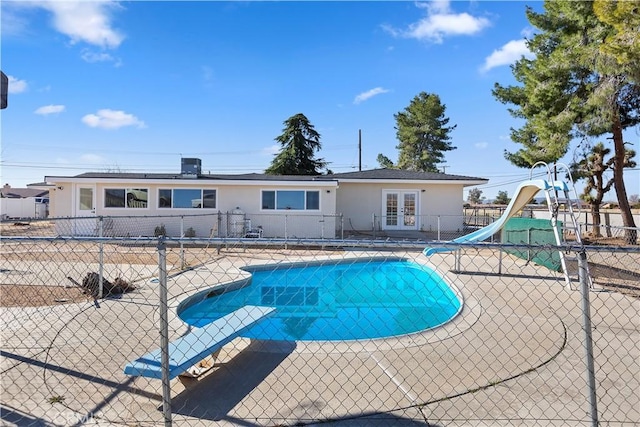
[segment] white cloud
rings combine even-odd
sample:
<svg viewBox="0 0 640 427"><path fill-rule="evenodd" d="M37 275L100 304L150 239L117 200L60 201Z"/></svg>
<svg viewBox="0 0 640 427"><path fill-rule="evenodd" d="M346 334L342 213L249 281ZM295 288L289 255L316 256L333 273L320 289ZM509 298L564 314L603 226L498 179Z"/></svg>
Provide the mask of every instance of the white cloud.
<svg viewBox="0 0 640 427"><path fill-rule="evenodd" d="M407 29L395 29L389 26L382 27L394 36L398 37L413 38L428 41L435 43L442 43L445 37L460 35L471 35L476 34L492 24L487 18L473 16L467 13L454 13L450 10L449 1L434 1L430 2L417 4L419 8L426 10L426 16L418 21L409 25Z"/></svg>
<svg viewBox="0 0 640 427"><path fill-rule="evenodd" d="M514 63L523 57L530 58L534 57L533 53L528 49L525 38L518 40L514 40L510 41L497 50L494 50L486 59L480 71L485 72L493 68L505 65L509 65Z"/></svg>
<svg viewBox="0 0 640 427"><path fill-rule="evenodd" d="M119 111L107 109L101 109L95 114L87 114L82 118L82 122L91 127L106 129L116 129L127 126L136 126L139 128L144 128L146 127L145 123L133 115L126 113L123 111Z"/></svg>
<svg viewBox="0 0 640 427"><path fill-rule="evenodd" d="M112 56L111 54L104 52L95 52L85 48L82 52L81 57L84 61L89 63L106 62L114 62L116 67L121 65L121 60Z"/></svg>
<svg viewBox="0 0 640 427"><path fill-rule="evenodd" d="M10 75L7 76L8 80L8 93L13 94L21 93L25 91L26 91L28 86L26 81L24 80L20 80Z"/></svg>
<svg viewBox="0 0 640 427"><path fill-rule="evenodd" d="M77 1L49 1L37 2L33 4L43 8L53 13L53 25L56 30L70 37L72 43L83 42L104 48L117 48L124 39L124 35L111 26L111 16L114 9L120 7L118 2L107 0Z"/></svg>
<svg viewBox="0 0 640 427"><path fill-rule="evenodd" d="M532 38L535 34L535 29L532 27L526 27L521 31L521 35L526 38Z"/></svg>
<svg viewBox="0 0 640 427"><path fill-rule="evenodd" d="M390 91L381 87L377 87L368 91L358 94L355 98L353 102L354 104L358 104L367 100L377 95L389 92Z"/></svg>
<svg viewBox="0 0 640 427"><path fill-rule="evenodd" d="M65 110L65 106L63 105L46 105L48 106L44 106L40 107L34 111L35 114L44 115L54 114L63 112Z"/></svg>
<svg viewBox="0 0 640 427"><path fill-rule="evenodd" d="M486 142L477 142L479 143L475 143L474 146L479 149L485 149L487 148L489 144Z"/></svg>

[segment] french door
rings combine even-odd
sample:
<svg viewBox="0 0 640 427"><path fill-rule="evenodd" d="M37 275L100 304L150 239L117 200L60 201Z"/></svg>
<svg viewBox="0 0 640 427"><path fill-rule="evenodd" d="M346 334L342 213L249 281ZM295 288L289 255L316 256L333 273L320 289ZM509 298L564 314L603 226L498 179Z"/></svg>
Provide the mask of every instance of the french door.
<svg viewBox="0 0 640 427"><path fill-rule="evenodd" d="M383 193L383 219L382 223L383 229L390 230L416 230L418 227L418 191L405 191L385 190Z"/></svg>

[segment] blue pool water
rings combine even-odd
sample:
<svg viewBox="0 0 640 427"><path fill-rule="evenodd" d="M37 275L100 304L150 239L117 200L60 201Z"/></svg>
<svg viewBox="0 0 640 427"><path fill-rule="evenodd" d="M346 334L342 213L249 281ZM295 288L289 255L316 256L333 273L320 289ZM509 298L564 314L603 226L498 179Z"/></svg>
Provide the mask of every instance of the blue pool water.
<svg viewBox="0 0 640 427"><path fill-rule="evenodd" d="M455 316L461 308L461 302L453 291L437 273L428 267L402 259L382 260L331 262L250 267L244 268L253 275L247 285L235 290L217 290L209 292L206 298L192 305L188 301L179 308L180 319L193 326L203 326L245 305L256 305L276 307L276 314L260 321L241 335L251 339L296 341L319 340L325 341L368 339L402 335L424 330L443 324Z"/></svg>

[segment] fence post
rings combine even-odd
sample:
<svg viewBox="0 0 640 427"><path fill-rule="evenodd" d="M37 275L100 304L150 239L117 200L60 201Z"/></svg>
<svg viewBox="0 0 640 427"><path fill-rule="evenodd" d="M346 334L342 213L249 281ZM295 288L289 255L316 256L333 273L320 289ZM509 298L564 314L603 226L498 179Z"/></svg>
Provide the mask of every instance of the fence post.
<svg viewBox="0 0 640 427"><path fill-rule="evenodd" d="M376 228L377 230L376 223L376 217L375 213L372 213L372 224L373 238L375 241L376 237Z"/></svg>
<svg viewBox="0 0 640 427"><path fill-rule="evenodd" d="M158 246L159 286L160 333L161 343L161 358L163 414L165 427L171 427L172 422L171 417L171 396L169 372L169 355L168 348L169 344L168 331L168 301L167 280L166 257L166 245L164 236L159 236Z"/></svg>
<svg viewBox="0 0 640 427"><path fill-rule="evenodd" d="M437 240L440 241L441 239L441 228L440 215L438 215L437 218Z"/></svg>
<svg viewBox="0 0 640 427"><path fill-rule="evenodd" d="M184 242L185 233L184 232L184 216L181 216L180 227L180 254L181 270L184 270L186 265L185 261Z"/></svg>
<svg viewBox="0 0 640 427"><path fill-rule="evenodd" d="M582 248L578 258L579 267L578 271L581 290L583 318L583 327L585 335L584 347L586 354L587 380L589 391L590 414L593 427L598 427L598 417L596 391L596 385L593 352L592 331L590 311L590 302L589 298L590 282L588 271L586 251Z"/></svg>
<svg viewBox="0 0 640 427"><path fill-rule="evenodd" d="M99 216L98 221L98 237L100 238L99 247L99 270L98 274L99 278L98 279L99 281L98 298L103 298L104 290L103 279L104 281L103 270L103 260L104 254L102 238L103 236L103 216Z"/></svg>

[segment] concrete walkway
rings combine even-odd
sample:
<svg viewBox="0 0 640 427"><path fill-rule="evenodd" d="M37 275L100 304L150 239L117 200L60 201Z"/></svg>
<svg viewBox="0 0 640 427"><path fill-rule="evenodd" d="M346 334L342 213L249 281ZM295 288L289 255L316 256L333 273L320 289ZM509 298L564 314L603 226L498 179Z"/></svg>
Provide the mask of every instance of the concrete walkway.
<svg viewBox="0 0 640 427"><path fill-rule="evenodd" d="M464 309L452 322L433 330L401 337L369 341L309 343L254 342L239 338L224 348L213 370L187 387L177 380L172 381L173 425L295 425L330 420L328 425L383 426L445 425L449 426L508 425L591 426L584 359L581 300L579 292L565 289L563 277L515 259L518 275L498 275L491 272L458 275L450 272L454 259L450 253L427 260L413 253L404 255L435 267L464 297ZM40 308L2 309L2 425L80 425L83 418L86 424L163 425L161 381L126 377L122 369L127 362L158 346L158 282L153 280L143 282L137 291L118 298L91 303ZM640 425L640 348L640 301L614 293L594 292L590 294L594 331L599 418L610 426ZM170 333L176 338L190 329L175 315L175 307L185 298L218 282L236 280L246 274L237 270L237 262L223 258L169 279ZM248 263L265 264L265 257L244 256ZM349 256L386 255L381 253L356 252Z"/></svg>

